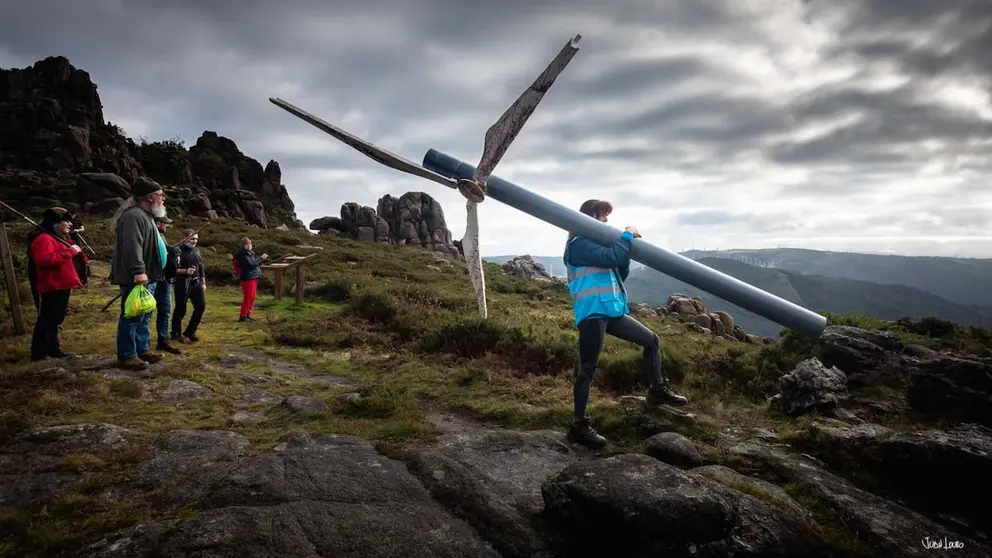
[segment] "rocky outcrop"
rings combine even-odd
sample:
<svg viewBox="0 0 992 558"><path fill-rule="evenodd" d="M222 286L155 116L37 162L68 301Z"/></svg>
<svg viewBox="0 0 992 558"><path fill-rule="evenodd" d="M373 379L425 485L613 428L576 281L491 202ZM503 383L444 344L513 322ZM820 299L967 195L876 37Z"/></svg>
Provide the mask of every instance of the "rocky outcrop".
<svg viewBox="0 0 992 558"><path fill-rule="evenodd" d="M376 209L353 202L342 204L339 217L327 216L312 220L309 228L323 235L333 235L363 241L418 246L454 257L460 257L460 253L447 226L441 205L429 195L423 192L408 192L397 199L389 195L379 198Z"/></svg>
<svg viewBox="0 0 992 558"><path fill-rule="evenodd" d="M141 173L140 165L131 152L131 145L116 126L104 121L101 101L95 85L87 72L74 68L65 57L49 57L27 68L0 71L0 168L53 173L57 176L58 171L79 172L111 172L131 181Z"/></svg>
<svg viewBox="0 0 992 558"><path fill-rule="evenodd" d="M531 255L526 255L516 256L504 263L501 267L502 271L508 275L549 282L554 280L551 274L547 272L543 265L539 262L535 262Z"/></svg>
<svg viewBox="0 0 992 558"><path fill-rule="evenodd" d="M381 454L371 442L351 436L289 432L272 448L255 447L243 434L224 430L171 430L160 433L148 448L137 432L111 424L78 424L25 429L0 451L0 507L28 511L51 505L72 490L87 490L87 505L102 511L152 503L155 519L84 539L72 555L92 558L157 554L177 557L263 555L310 556L471 556L536 557L621 555L626 556L926 556L931 551L920 544L925 538L955 543L955 556L986 556L987 545L957 528L845 480L809 456L797 457L763 442L719 435L716 444L728 465L709 463L688 439L669 431L649 439L647 453L595 456L572 447L561 432L492 430L476 427L442 436L436 442L412 448L399 459ZM984 482L989 465L989 430L973 427L899 434L880 427L821 427L814 422L823 458L855 458L867 468L889 472L910 507L971 519L978 528L989 495ZM852 555L839 541L823 539L822 511L806 507L818 503L828 506L869 552ZM114 463L123 455L135 461L133 474L106 476L83 467L67 471L65 463ZM245 395L250 405L277 406L284 397L256 390ZM754 476L755 466L774 477L774 482Z"/></svg>
<svg viewBox="0 0 992 558"><path fill-rule="evenodd" d="M90 545L80 555L88 557L139 555L155 550L158 554L177 558L209 555L385 557L402 556L474 557L499 556L493 548L479 537L469 524L449 513L401 463L378 454L370 442L349 436L314 436L301 432L289 433L275 450L245 457L248 442L240 435L222 431L180 431L162 436L142 470L146 484L163 489L163 504L175 509L188 505L199 511L177 522L151 522L124 529Z"/></svg>
<svg viewBox="0 0 992 558"><path fill-rule="evenodd" d="M874 479L875 488L903 501L917 510L954 519L956 524L965 524L974 532L992 533L992 517L987 512L987 503L992 497L992 489L986 479L988 471L992 471L992 430L975 424L961 424L947 430L932 429L915 432L897 433L887 428L869 423L852 426L832 426L821 423L814 423L802 433L798 445L843 473L863 477L867 475Z"/></svg>
<svg viewBox="0 0 992 558"><path fill-rule="evenodd" d="M690 321L691 327L703 333L710 333L715 337L751 344L774 344L776 340L768 338L763 339L759 336L746 333L741 326L735 324L734 318L728 313L722 311L708 312L702 299L698 297L691 297L680 293L676 293L669 296L664 307L660 308L652 308L642 303L633 303L631 308L643 315L652 315L656 316L675 315L681 316Z"/></svg>
<svg viewBox="0 0 992 558"><path fill-rule="evenodd" d="M907 398L909 405L919 412L934 417L952 420L970 421L992 427L992 359L985 359L970 355L935 355L931 359L922 361L910 375L907 390Z"/></svg>
<svg viewBox="0 0 992 558"><path fill-rule="evenodd" d="M870 330L849 326L829 326L816 342L816 356L826 367L836 367L846 375L848 389L855 389L868 386L885 386L905 391L908 405L923 416L976 423L992 427L992 358L966 354L940 353L919 345L903 342L895 333Z"/></svg>
<svg viewBox="0 0 992 558"><path fill-rule="evenodd" d="M542 524L544 505L540 489L546 479L578 460L577 456L562 439L560 433L546 431L524 432L502 431L484 431L470 433L445 435L433 447L415 452L411 457L410 467L435 497L471 524L505 556L552 556L549 536Z"/></svg>
<svg viewBox="0 0 992 558"><path fill-rule="evenodd" d="M145 174L166 186L170 214L212 218L223 217L240 219L262 227L288 224L299 227L293 203L284 187L278 162L271 161L265 166L241 153L233 141L206 130L188 152L179 140L135 143L118 127L104 120L100 96L88 73L72 66L65 57L49 57L25 69L0 70L0 198L24 210L32 211L59 204L76 212L111 214L130 193L130 182Z"/></svg>
<svg viewBox="0 0 992 558"><path fill-rule="evenodd" d="M787 414L794 415L815 411L819 412L832 410L839 402L848 397L847 378L845 374L835 367L827 368L815 357L799 363L794 370L778 379L780 392L769 399L770 406Z"/></svg>
<svg viewBox="0 0 992 558"><path fill-rule="evenodd" d="M721 449L738 459L752 460L753 466L765 468L783 482L789 483L822 502L850 529L857 533L864 555L888 557L932 556L938 544L951 544L955 555L973 557L988 556L992 549L984 543L964 536L952 529L909 508L856 486L851 482L827 470L823 463L808 456L793 457L782 449L754 440L741 442L732 438L723 438L720 443ZM916 482L924 483L931 479L921 479Z"/></svg>
<svg viewBox="0 0 992 558"><path fill-rule="evenodd" d="M702 475L694 475L645 455L625 454L607 458L575 463L545 482L543 492L549 519L563 535L563 556L678 556L711 557L723 556L750 557L825 557L830 555L826 544L810 525L797 516L756 498L725 486Z"/></svg>

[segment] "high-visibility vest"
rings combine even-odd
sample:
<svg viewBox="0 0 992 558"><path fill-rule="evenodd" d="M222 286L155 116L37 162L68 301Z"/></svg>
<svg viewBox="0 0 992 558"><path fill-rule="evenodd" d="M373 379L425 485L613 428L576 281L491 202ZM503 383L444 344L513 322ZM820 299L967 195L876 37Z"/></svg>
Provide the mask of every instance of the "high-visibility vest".
<svg viewBox="0 0 992 558"><path fill-rule="evenodd" d="M591 316L619 317L626 314L628 301L625 289L614 268L587 266L573 266L570 262L566 261L569 291L572 299L573 312L576 324Z"/></svg>

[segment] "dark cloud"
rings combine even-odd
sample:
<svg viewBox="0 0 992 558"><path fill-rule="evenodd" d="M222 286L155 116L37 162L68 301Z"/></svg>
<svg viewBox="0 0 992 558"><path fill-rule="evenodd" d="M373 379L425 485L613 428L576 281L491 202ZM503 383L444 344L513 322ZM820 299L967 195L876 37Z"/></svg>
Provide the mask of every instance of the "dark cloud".
<svg viewBox="0 0 992 558"><path fill-rule="evenodd" d="M992 255L992 239L985 236L992 204L986 181L992 169L992 5L986 0L807 0L796 4L723 0L467 2L455 0L317 2L94 0L89 2L47 1L6 5L0 27L0 66L25 66L48 55L64 54L98 83L107 116L134 136L162 139L178 135L191 144L205 128L232 138L249 156L280 161L286 183L304 221L335 212L347 200L374 206L379 195L426 190L442 202L456 238L463 232L464 202L456 192L384 168L267 102L277 95L339 126L418 162L429 147L477 163L484 133L573 34L582 33L581 50L556 83L495 172L571 208L593 196L615 200L617 221L639 223L662 244L783 245ZM562 231L494 202L482 208L483 251L559 253Z"/></svg>

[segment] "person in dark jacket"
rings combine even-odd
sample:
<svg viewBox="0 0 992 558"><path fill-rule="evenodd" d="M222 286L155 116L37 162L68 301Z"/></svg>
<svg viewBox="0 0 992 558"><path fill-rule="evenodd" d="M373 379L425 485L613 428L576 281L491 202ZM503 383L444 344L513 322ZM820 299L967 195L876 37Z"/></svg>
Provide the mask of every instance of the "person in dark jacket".
<svg viewBox="0 0 992 558"><path fill-rule="evenodd" d="M201 255L196 247L198 240L198 234L193 229L188 229L184 232L186 236L179 246L179 258L176 288L176 305L172 321L171 338L179 342L189 341L194 342L199 341L196 332L205 309L205 298L206 282L204 268ZM187 301L192 301L193 307L193 312L185 331L181 330L183 320L187 307Z"/></svg>
<svg viewBox="0 0 992 558"><path fill-rule="evenodd" d="M251 313L256 298L258 281L261 277L260 267L264 261L268 259L268 255L263 253L260 257L255 255L251 239L246 237L240 240L241 248L235 253L234 258L240 269L240 282L243 294L243 299L240 313L239 322L252 321Z"/></svg>
<svg viewBox="0 0 992 558"><path fill-rule="evenodd" d="M157 314L156 318L157 350L163 351L173 354L181 354L180 350L171 344L169 337L170 315L172 308L172 294L173 286L176 282L179 256L179 249L168 244L166 236L169 226L173 221L167 217L161 217L155 219L157 229L161 235L166 247L167 259L163 272L163 278L156 282L154 293Z"/></svg>
<svg viewBox="0 0 992 558"><path fill-rule="evenodd" d="M121 302L117 333L117 367L126 370L141 370L163 359L164 355L151 351L150 340L150 325L151 313L129 319L125 317L125 303L130 292L138 285L144 285L153 295L157 282L164 278L164 269L167 263L167 246L153 219L166 216L165 195L160 184L146 177L139 177L132 186L132 197L125 201L114 215L111 226L115 232L115 243L111 267L111 284L119 285L121 292Z"/></svg>
<svg viewBox="0 0 992 558"><path fill-rule="evenodd" d="M662 374L658 335L630 316L627 293L623 282L628 276L630 263L629 250L634 238L640 236L635 227L628 227L613 245L604 245L586 237L570 234L566 246L563 259L568 271L568 283L572 301L573 311L579 334L579 364L574 386L574 421L568 432L569 440L593 447L602 447L607 442L591 425L586 409L591 384L607 333L643 347L643 368L650 385L647 398L649 405L686 405L688 400L674 391ZM580 208L580 212L605 223L613 209L611 203L601 200L587 200Z"/></svg>
<svg viewBox="0 0 992 558"><path fill-rule="evenodd" d="M66 316L71 290L80 288L82 284L76 270L75 257L87 258L80 248L71 241L68 234L71 226L71 214L63 208L55 207L44 211L38 233L33 235L29 247L30 260L34 270L38 298L38 314L33 333L31 348L31 361L38 361L47 358L70 358L76 356L61 350L58 335L58 330ZM63 244L59 238L70 245Z"/></svg>

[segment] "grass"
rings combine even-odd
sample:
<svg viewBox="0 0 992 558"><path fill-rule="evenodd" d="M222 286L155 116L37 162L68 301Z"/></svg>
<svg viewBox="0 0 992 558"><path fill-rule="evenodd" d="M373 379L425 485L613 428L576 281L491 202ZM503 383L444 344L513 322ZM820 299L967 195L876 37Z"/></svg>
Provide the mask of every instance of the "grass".
<svg viewBox="0 0 992 558"><path fill-rule="evenodd" d="M479 319L466 268L416 248L367 244L292 231L258 230L234 221L218 220L199 233L208 272L207 308L200 330L202 340L179 357L168 356L162 372L146 380L103 378L101 371L78 371L68 362L69 373L27 363L30 335L13 336L6 316L0 316L0 447L28 428L61 424L107 422L136 430L135 450L121 456L80 453L62 456L62 467L87 474L86 486L66 493L41 510L0 510L0 551L53 555L120 526L153 518L178 518L192 510L158 510L149 505L155 494L144 494L115 507L96 503L96 493L131 474L157 435L172 429L228 429L247 436L254 452L269 449L288 431L349 434L374 440L381 451L398 457L406 446L428 443L442 433L426 417L425 409L448 412L482 424L519 429L566 428L571 419L577 337L565 286L504 276L495 264L486 264L490 319ZM706 456L719 456L711 444L722 428L771 428L783 435L800 431L811 418L793 419L770 412L764 400L774 392L777 377L817 350L814 344L789 333L778 346L761 346L731 342L692 331L678 316L641 318L661 339L664 370L690 399L697 424L673 424L658 415L620 407L617 396L642 393L646 386L638 347L608 337L589 404L597 427L612 442L605 452L642 451L645 438L665 430L679 430L692 438ZM106 279L112 239L103 221L89 220L86 238L99 255L90 284L74 294L61 336L65 350L110 358L114 354L117 306L104 313L99 310L116 292ZM228 262L238 237L251 236L258 252L275 256L319 250L307 272L312 285L300 306L288 294L294 278L287 277L285 300L274 301L270 279L262 280L253 324L237 323L240 293ZM988 332L933 322L890 323L849 316L830 316L831 321L894 331L912 341L938 348L963 347L988 350ZM312 417L297 416L285 408L245 407L245 394L262 390L284 396L305 395L327 403L329 411ZM179 403L159 401L154 395L176 379L192 380L213 390L213 397ZM259 424L232 422L234 411L243 408L266 413ZM355 386L332 386L313 379L324 374L349 379ZM169 238L179 239L182 228L202 225L196 219L180 219ZM246 384L245 373L278 380L264 385ZM22 246L26 228L12 229L12 246ZM228 354L249 355L236 365L223 364ZM28 296L25 322L33 326L35 312ZM24 254L16 254L17 277L24 277ZM308 373L299 376L288 364L303 366ZM341 398L346 392L359 392L359 398Z"/></svg>

